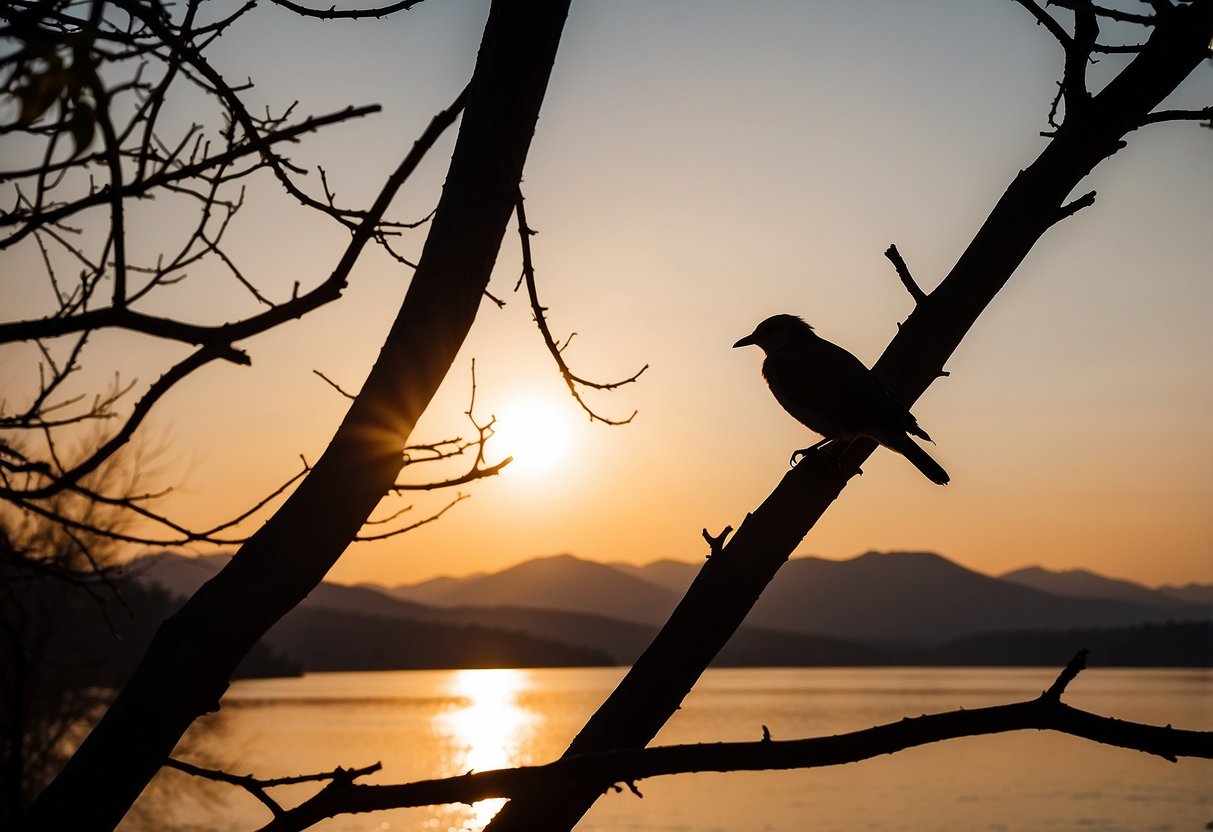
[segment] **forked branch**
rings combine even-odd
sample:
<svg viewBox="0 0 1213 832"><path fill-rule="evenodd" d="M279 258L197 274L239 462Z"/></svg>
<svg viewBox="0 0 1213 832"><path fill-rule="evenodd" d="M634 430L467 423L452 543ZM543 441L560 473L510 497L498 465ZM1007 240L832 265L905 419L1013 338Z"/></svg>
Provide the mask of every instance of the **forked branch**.
<svg viewBox="0 0 1213 832"><path fill-rule="evenodd" d="M444 459L461 455L474 447L475 453L469 470L460 476L440 481L424 483L396 483L391 490L395 494L408 491L427 491L467 484L479 479L496 475L514 460L512 456L507 456L495 464L487 465L485 457L486 442L494 435L496 418L492 417L485 423L479 422L475 415L476 385L474 358L471 363L471 389L469 407L464 413L476 432L476 439L468 441L458 438L437 443L406 447L404 471L413 464Z"/></svg>
<svg viewBox="0 0 1213 832"><path fill-rule="evenodd" d="M165 766L193 776L241 787L268 808L275 817L285 815L281 805L268 794L268 789L280 786L312 782L336 781L352 781L356 778L377 772L381 769L381 763L376 763L357 769L336 768L332 772L264 779L256 778L250 775L234 775L224 771L197 766L180 760L170 758L166 761Z"/></svg>
<svg viewBox="0 0 1213 832"><path fill-rule="evenodd" d="M406 447L405 452L404 471L411 465L460 457L471 449L475 449L471 465L465 473L445 480L420 483L394 483L389 492L397 497L406 492L431 491L454 487L499 474L513 459L510 455L492 465L485 464L485 444L493 435L495 417L481 424L474 415L476 396L475 361L471 367L471 389L469 406L465 413L477 434L474 440L458 438L433 443ZM381 532L362 531L354 538L355 542L378 541L398 536L435 521L470 495L458 491L456 496L438 511L410 524ZM385 526L413 510L411 503L382 518L367 520L363 526ZM318 371L313 371L343 395L350 396L341 387Z"/></svg>
<svg viewBox="0 0 1213 832"><path fill-rule="evenodd" d="M0 453L0 499L72 528L96 533L90 524L64 514L44 502L66 491L122 508L167 530L167 535L108 535L122 541L158 545L177 545L188 542L238 543L243 541L215 537L267 503L296 481L297 475L236 520L205 530L191 530L147 508L134 495L98 495L81 486L82 480L114 457L132 438L155 406L174 388L202 367L220 359L247 365L252 359L234 343L267 331L338 299L365 245L384 233L384 218L393 198L432 146L461 113L466 93L461 93L447 110L437 114L384 184L373 204L354 222L352 238L329 275L313 288L279 303L270 303L235 270L238 276L269 309L241 320L215 326L150 315L132 308L120 292L107 307L87 308L95 281L73 294L58 293L61 308L44 318L0 323L0 342L35 341L42 349L45 369L32 404L14 415L0 417L0 429L15 435L37 433L48 450L42 459L26 454ZM81 400L54 401L51 396L81 365L81 354L89 333L106 328L127 330L198 346L194 352L168 369L137 399L117 429L71 466L62 465L55 451L54 431L88 420L116 419L118 399L132 388L115 386L115 393L69 410ZM194 176L206 176L210 165L222 166L251 147L266 151L267 141L284 142L322 124L364 114L376 108L350 109L252 140L223 155L205 157L205 166L187 165L184 169ZM156 285L169 285L171 271L194 261L186 249L167 266L156 269L154 277L134 298ZM78 340L66 359L58 362L41 340L79 333ZM203 217L217 204L215 179L203 196ZM212 252L224 257L201 227L194 233ZM174 183L152 176L150 180L165 189ZM115 223L110 235L121 236L122 224ZM16 448L16 442L0 441L2 448ZM120 199L113 210L121 215ZM48 258L48 275L55 277ZM36 212L29 222L40 222ZM46 222L57 227L58 218Z"/></svg>

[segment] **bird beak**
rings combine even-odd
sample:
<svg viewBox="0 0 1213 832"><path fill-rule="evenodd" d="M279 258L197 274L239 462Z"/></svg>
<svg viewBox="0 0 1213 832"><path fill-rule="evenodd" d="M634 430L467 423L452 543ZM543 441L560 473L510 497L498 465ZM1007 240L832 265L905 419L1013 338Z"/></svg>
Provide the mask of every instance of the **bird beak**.
<svg viewBox="0 0 1213 832"><path fill-rule="evenodd" d="M754 345L756 343L753 339L753 333L737 341L733 344L733 348L736 348L750 345Z"/></svg>

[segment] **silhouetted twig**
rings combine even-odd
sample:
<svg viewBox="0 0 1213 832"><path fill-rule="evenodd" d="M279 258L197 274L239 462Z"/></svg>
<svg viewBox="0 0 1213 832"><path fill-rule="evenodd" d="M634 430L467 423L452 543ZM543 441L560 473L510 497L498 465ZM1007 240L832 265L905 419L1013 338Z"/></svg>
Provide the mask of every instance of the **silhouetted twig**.
<svg viewBox="0 0 1213 832"><path fill-rule="evenodd" d="M586 387L598 390L611 390L635 382L648 368L647 364L628 378L608 383L592 382L573 373L564 359L563 352L576 333L570 335L563 345L557 343L550 331L545 316L546 308L541 305L538 297L530 243L530 237L538 233L528 227L524 207L524 198L519 191L516 202L516 212L523 259L522 273L515 287L515 291L525 282L532 312L545 344L557 367L571 395L592 421L600 421L610 425L621 425L629 423L637 414L635 410L628 418L615 420L602 416L589 407L581 395L579 387Z"/></svg>
<svg viewBox="0 0 1213 832"><path fill-rule="evenodd" d="M42 163L0 173L15 197L13 209L0 213L1 250L30 239L37 247L56 301L43 316L0 321L0 344L33 343L41 354L36 390L18 410L0 406L0 499L73 529L103 534L106 530L46 503L63 492L122 508L169 531L164 537L113 533L114 539L167 545L216 539L213 535L232 524L192 531L147 508L145 496L95 493L80 483L124 447L168 392L200 368L219 359L247 366L252 359L237 343L298 318L339 298L364 245L420 224L393 222L384 216L400 187L463 108L463 93L423 131L368 209L337 208L325 179L326 202L307 196L291 180L300 171L280 150L310 132L380 111L377 105L354 107L289 123L294 104L278 115L253 116L240 98L247 85L228 84L203 55L215 37L253 7L250 2L206 26L195 26L196 2L187 3L181 15L169 13L157 3L94 3L87 21L75 17L71 5L18 1L4 33L25 46L0 59L4 92L24 103L16 121L0 128L44 140ZM243 203L243 180L268 168L291 195L349 227L353 237L326 278L304 292L296 282L289 298L280 300L265 292L224 249L224 235ZM123 398L135 390L135 383L115 380L108 393L61 398L68 380L82 369L90 333L117 329L192 346L196 349L163 372L123 413ZM264 308L254 315L215 325L195 323L187 317L150 314L133 306L159 289L182 281L189 269L207 261L226 272ZM135 262L128 254L128 202L161 193L177 194L197 202L198 218L180 246L162 252L152 264ZM227 124L214 142L195 123L173 142L161 138L160 107L177 85L191 86L217 104ZM89 421L118 423L75 462L66 463L57 452L57 432ZM66 223L93 206L108 208L108 226L94 253L77 241L83 234ZM95 65L108 63L106 78L120 78L123 62L142 62L131 80L103 81ZM55 150L69 129L78 148L69 158ZM61 256L78 265L76 283L64 282ZM134 106L110 107L118 94L134 95ZM162 66L161 78L148 80L143 64ZM64 337L74 339L66 351L48 345ZM96 134L101 149L84 153ZM84 179L66 177L69 170L88 174ZM98 297L108 279L109 298ZM65 193L82 181L81 191Z"/></svg>
<svg viewBox="0 0 1213 832"><path fill-rule="evenodd" d="M1059 222L1064 219L1069 217L1081 210L1094 204L1096 199L1096 191L1090 191L1062 206L1058 211L1055 222Z"/></svg>
<svg viewBox="0 0 1213 832"><path fill-rule="evenodd" d="M302 16L318 18L327 20L336 19L383 18L399 11L411 9L423 0L401 0L384 6L365 9L345 9L339 10L332 6L326 9L314 9L286 0L270 0L275 4Z"/></svg>
<svg viewBox="0 0 1213 832"><path fill-rule="evenodd" d="M331 379L318 369L312 369L314 374L324 381L346 399L352 400L356 398L356 395L348 392L342 388L339 384Z"/></svg>
<svg viewBox="0 0 1213 832"><path fill-rule="evenodd" d="M1054 702L1059 702L1066 688L1086 667L1086 663L1089 655L1087 649L1081 649L1074 655L1048 689L1042 693L1042 698Z"/></svg>
<svg viewBox="0 0 1213 832"><path fill-rule="evenodd" d="M514 460L512 456L507 456L495 464L486 465L485 452L486 443L494 434L496 419L492 416L487 423L480 423L475 416L476 387L475 364L475 358L471 363L471 388L469 406L464 413L477 433L476 440L466 441L459 438L429 445L411 446L406 450L405 471L411 464L449 458L463 454L468 449L475 448L475 453L469 470L462 475L444 480L425 483L397 483L391 488L392 492L436 490L469 483L482 478L496 475ZM411 455L419 451L429 452L431 456L414 459Z"/></svg>
<svg viewBox="0 0 1213 832"><path fill-rule="evenodd" d="M926 294L917 284L913 278L903 258L895 244L891 244L883 254L892 262L901 281L917 304L926 299Z"/></svg>
<svg viewBox="0 0 1213 832"><path fill-rule="evenodd" d="M1166 121L1187 120L1213 120L1213 106L1195 110L1168 110L1158 111L1147 116L1140 121L1142 126Z"/></svg>
<svg viewBox="0 0 1213 832"><path fill-rule="evenodd" d="M1141 14L1105 7L1083 0L1050 0L1051 5L1062 7L1077 11L1084 11L1113 20L1152 26L1156 19L1154 15Z"/></svg>
<svg viewBox="0 0 1213 832"><path fill-rule="evenodd" d="M713 536L707 531L706 527L702 529L702 536L709 546L709 558L718 553L722 548L727 537L733 530L732 526L726 525L718 535Z"/></svg>
<svg viewBox="0 0 1213 832"><path fill-rule="evenodd" d="M353 542L364 542L379 541L399 536L435 521L442 517L449 510L462 501L469 498L468 494L460 493L445 506L433 514L411 524L385 532L374 534L368 534L360 533L353 538ZM410 506L381 521L368 520L366 524L373 524L386 522L413 508Z"/></svg>
<svg viewBox="0 0 1213 832"><path fill-rule="evenodd" d="M285 785L294 785L302 783L332 781L352 781L356 778L380 771L382 765L378 762L368 766L356 769L337 768L331 772L303 775L261 779L248 775L235 775L219 770L201 767L171 757L165 763L165 768L171 768L196 777L238 786L246 790L268 808L275 817L283 816L284 812L280 805L267 793L267 789Z"/></svg>

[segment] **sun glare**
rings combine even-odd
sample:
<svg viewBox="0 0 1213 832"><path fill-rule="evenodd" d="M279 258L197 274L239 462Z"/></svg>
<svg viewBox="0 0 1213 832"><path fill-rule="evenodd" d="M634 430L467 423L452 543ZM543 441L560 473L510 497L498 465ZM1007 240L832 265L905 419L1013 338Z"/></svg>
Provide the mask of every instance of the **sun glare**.
<svg viewBox="0 0 1213 832"><path fill-rule="evenodd" d="M569 425L564 410L552 403L536 399L527 399L514 402L504 407L497 415L491 447L502 456L512 456L514 460L505 471L518 474L535 474L548 473L561 464L567 456L570 440Z"/></svg>
<svg viewBox="0 0 1213 832"><path fill-rule="evenodd" d="M538 715L518 704L519 696L533 685L526 670L510 669L466 669L455 672L449 692L464 703L442 715L435 723L440 731L449 736L455 753L453 770L460 772L472 770L483 771L528 763L522 756L521 746L538 719ZM507 801L503 799L490 799L473 803L461 826L451 828L462 832L480 832Z"/></svg>

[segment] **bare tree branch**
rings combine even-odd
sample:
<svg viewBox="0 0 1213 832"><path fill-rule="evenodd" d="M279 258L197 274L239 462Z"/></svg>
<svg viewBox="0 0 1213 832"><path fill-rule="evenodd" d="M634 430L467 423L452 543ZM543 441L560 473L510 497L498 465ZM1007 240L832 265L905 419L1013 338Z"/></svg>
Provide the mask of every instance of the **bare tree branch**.
<svg viewBox="0 0 1213 832"><path fill-rule="evenodd" d="M923 301L927 296L914 280L902 256L895 245L891 244L884 254L893 264L898 275L907 290L916 303Z"/></svg>
<svg viewBox="0 0 1213 832"><path fill-rule="evenodd" d="M1063 26L1037 3L1032 0L1014 0L1020 5L1030 12L1036 20L1038 24L1044 26L1049 32L1063 47L1067 47L1072 39L1070 35Z"/></svg>
<svg viewBox="0 0 1213 832"><path fill-rule="evenodd" d="M1059 208L1055 222L1059 222L1062 220L1095 203L1096 195L1096 191L1090 191L1064 205Z"/></svg>
<svg viewBox="0 0 1213 832"><path fill-rule="evenodd" d="M124 688L51 784L36 799L24 821L29 830L116 826L196 717L215 709L237 665L268 629L316 587L396 481L409 438L456 357L479 310L513 204L568 10L567 0L521 3L493 0L468 93L468 106L418 267L368 378L325 450L305 478L232 559L161 626ZM140 0L110 0L163 41L163 28ZM181 69L212 85L223 80L187 47ZM336 270L348 271L360 245L374 236L369 223L360 227ZM238 130L248 131L244 108L226 99ZM286 177L286 167L271 155L274 175ZM382 213L391 194L373 206Z"/></svg>
<svg viewBox="0 0 1213 832"><path fill-rule="evenodd" d="M339 297L348 277L364 246L376 234L376 227L399 189L437 139L455 119L462 108L463 96L462 92L450 108L436 115L397 169L388 179L372 206L355 229L354 236L333 272L314 289L252 317L218 326L204 326L143 314L127 309L108 308L85 312L66 318L58 316L39 320L0 324L0 343L14 341L53 337L80 331L107 328L119 328L192 344L229 343L256 335L286 321L297 318ZM236 358L228 359L246 363Z"/></svg>
<svg viewBox="0 0 1213 832"><path fill-rule="evenodd" d="M1197 0L1161 14L1145 48L1097 94L1082 113L1072 113L1038 157L1013 179L946 277L904 322L873 370L904 405L912 405L930 385L971 328L1045 232L1056 223L1058 212L1085 177L1120 148L1126 136L1207 59L1213 24L1211 0ZM779 482L766 500L746 517L720 553L707 560L669 620L596 713L584 725L566 751L567 756L647 745L671 716L715 656L740 625L793 550L828 509L876 446L863 438L843 447L809 454ZM557 831L571 829L596 800L600 790L572 781L559 790L512 800L495 817L485 832Z"/></svg>
<svg viewBox="0 0 1213 832"><path fill-rule="evenodd" d="M66 493L85 498L89 504L115 508L168 530L171 534L138 534L127 531L121 526L84 519L57 507L18 496L7 498L11 504L22 510L49 520L65 529L84 532L96 537L149 546L180 546L192 543L230 545L244 543L248 537L220 538L219 534L243 522L259 512L275 499L285 493L311 469L305 461L302 470L291 476L268 493L233 517L214 526L198 530L189 529L164 515L147 509L140 503L163 494L110 496L77 483L66 489Z"/></svg>
<svg viewBox="0 0 1213 832"><path fill-rule="evenodd" d="M733 530L732 526L726 525L718 535L713 536L707 531L706 527L702 529L702 536L709 546L708 559L719 553L723 548L724 543L728 536Z"/></svg>
<svg viewBox="0 0 1213 832"><path fill-rule="evenodd" d="M572 372L563 356L563 351L574 335L569 336L563 346L558 344L552 336L545 317L546 308L541 305L538 297L529 237L537 234L527 224L522 193L518 191L516 208L523 263L522 274L514 291L525 281L534 318L545 344L557 367L571 395L592 421L597 420L609 425L623 425L631 422L637 414L635 410L628 418L616 420L602 416L589 407L581 395L579 387L586 387L599 390L611 390L635 382L648 368L647 364L631 376L618 381L606 383L593 382L578 376Z"/></svg>
<svg viewBox="0 0 1213 832"><path fill-rule="evenodd" d="M478 421L475 415L476 389L475 358L471 363L471 387L469 405L464 414L477 432L477 439L465 442L461 439L449 440L437 443L405 448L405 469L418 462L429 462L461 455L469 449L474 448L476 452L468 471L462 475L442 481L423 483L395 483L390 490L397 494L409 491L424 491L441 489L470 483L476 480L496 475L514 460L512 456L507 456L496 464L486 466L485 451L487 441L494 435L495 417L483 424ZM419 459L413 458L417 451L430 454Z"/></svg>
<svg viewBox="0 0 1213 832"><path fill-rule="evenodd" d="M1049 4L1077 11L1087 12L1098 16L1122 22L1134 23L1147 26L1153 25L1156 20L1155 15L1133 13L1101 6L1084 0L1049 0Z"/></svg>
<svg viewBox="0 0 1213 832"><path fill-rule="evenodd" d="M1165 110L1152 113L1141 120L1140 124L1145 125L1169 121L1188 120L1208 120L1213 121L1213 106L1195 110Z"/></svg>
<svg viewBox="0 0 1213 832"><path fill-rule="evenodd" d="M1047 690L1036 699L1010 704L952 711L909 718L839 735L784 741L773 741L765 727L760 741L682 745L592 753L565 757L549 764L471 773L460 776L395 785L361 785L352 781L364 771L376 771L379 767L272 780L233 776L174 763L174 768L247 788L263 789L288 782L329 781L319 793L292 809L278 812L260 832L296 832L329 818L344 814L451 803L469 803L492 798L539 797L564 783L577 782L600 792L622 782L636 794L635 782L646 778L689 773L805 769L847 764L946 740L1024 730L1048 730L1100 743L1156 755L1174 762L1181 756L1213 760L1213 731L1192 731L1125 721L1074 708L1061 702L1061 694L1085 666L1086 650L1076 655Z"/></svg>
<svg viewBox="0 0 1213 832"><path fill-rule="evenodd" d="M435 513L411 524L385 532L374 534L368 534L360 533L352 538L353 542L373 542L396 537L438 520L448 511L463 500L468 499L470 495L463 493L458 493L456 497L445 506ZM401 512L394 514L391 519L413 507L409 506Z"/></svg>
<svg viewBox="0 0 1213 832"><path fill-rule="evenodd" d="M32 404L17 416L0 416L0 429L8 431L43 431L51 458L46 460L0 458L0 498L31 511L34 503L69 489L83 494L77 483L125 446L156 404L177 384L198 369L218 358L247 365L251 358L233 342L264 332L338 298L365 244L381 232L381 222L396 193L445 129L451 125L462 108L463 92L448 110L438 114L417 140L354 229L353 237L332 273L316 287L279 304L270 303L217 248L217 242L238 204L233 204L215 236L204 231L207 213L219 202L215 196L218 179L212 179L209 193L202 196L204 218L191 239L203 241L207 252L217 253L237 278L270 309L251 317L218 326L201 326L181 320L150 316L131 308L128 302L171 280L170 275L200 257L189 253L191 242L166 265L158 266L148 284L128 296L125 279L117 282L112 304L99 310L85 308L93 284L86 284L80 293L62 299L59 312L42 319L0 323L0 343L44 339L79 333L80 337L64 362L60 363L43 347L43 354L50 370ZM116 418L115 404L132 386L118 387L107 397L98 397L84 410L51 420L47 415L80 400L51 403L55 390L79 367L80 355L89 333L100 328L118 328L197 345L197 351L162 374L134 405L121 427L79 462L67 469L54 456L53 430L85 421ZM219 540L215 535L259 509L298 478L294 478L236 520L205 531L192 531L125 498L105 498L109 504L123 503L128 510L171 531L169 538L126 534L127 542L151 542L168 545L199 541L232 543L238 540ZM378 108L348 109L273 133L274 141L285 141L321 125L372 112ZM221 168L240 155L268 147L264 138L185 168L197 176L217 165ZM122 200L111 201L111 241L123 237ZM88 526L45 507L35 512L77 529ZM147 180L168 188L181 178L162 173ZM58 227L60 219L49 219L46 227ZM127 263L115 264L126 274ZM110 129L106 141L115 140Z"/></svg>
<svg viewBox="0 0 1213 832"><path fill-rule="evenodd" d="M365 9L349 9L339 10L332 6L325 10L319 10L306 7L287 0L270 0L275 4L302 16L318 18L327 20L338 19L382 18L402 10L408 11L423 0L401 0L382 7Z"/></svg>
<svg viewBox="0 0 1213 832"><path fill-rule="evenodd" d="M351 400L355 399L356 395L348 392L344 389L336 382L331 379L319 370L313 368L312 372L324 381L346 399Z"/></svg>
<svg viewBox="0 0 1213 832"><path fill-rule="evenodd" d="M223 771L201 767L184 761L171 758L165 762L165 767L175 769L189 775L218 782L231 784L243 788L268 808L275 817L280 817L285 814L279 803L269 796L267 789L279 786L313 782L331 781L335 782L346 781L351 782L356 778L380 771L382 765L378 763L356 769L346 769L339 767L331 772L266 779L261 779L248 775L233 775Z"/></svg>
<svg viewBox="0 0 1213 832"><path fill-rule="evenodd" d="M0 227L20 225L19 230L0 241L0 250L10 247L43 225L54 225L88 208L122 199L142 196L167 185L196 178L213 170L222 169L243 158L264 152L275 145L292 140L326 126L377 113L382 109L378 104L358 107L351 106L331 114L309 118L296 125L249 138L225 151L179 167L163 167L159 173L124 182L119 176L114 186L52 209L19 211L0 214ZM38 168L12 171L0 171L0 182L22 179L41 174L47 170L47 165ZM116 162L110 161L112 170Z"/></svg>

